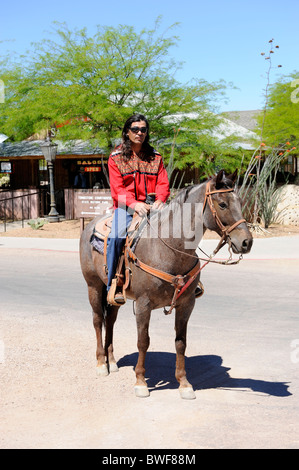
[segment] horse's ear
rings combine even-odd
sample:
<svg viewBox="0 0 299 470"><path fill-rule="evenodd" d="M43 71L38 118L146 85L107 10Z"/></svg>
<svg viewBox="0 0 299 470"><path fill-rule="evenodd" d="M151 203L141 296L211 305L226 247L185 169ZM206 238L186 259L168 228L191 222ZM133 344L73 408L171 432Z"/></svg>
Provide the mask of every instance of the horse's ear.
<svg viewBox="0 0 299 470"><path fill-rule="evenodd" d="M224 180L224 176L225 174L224 170L220 170L216 176L216 189L220 189L223 185L224 181L222 180Z"/></svg>
<svg viewBox="0 0 299 470"><path fill-rule="evenodd" d="M231 174L226 177L231 180L234 184L236 180L238 175L238 170L237 168L234 172L234 173Z"/></svg>

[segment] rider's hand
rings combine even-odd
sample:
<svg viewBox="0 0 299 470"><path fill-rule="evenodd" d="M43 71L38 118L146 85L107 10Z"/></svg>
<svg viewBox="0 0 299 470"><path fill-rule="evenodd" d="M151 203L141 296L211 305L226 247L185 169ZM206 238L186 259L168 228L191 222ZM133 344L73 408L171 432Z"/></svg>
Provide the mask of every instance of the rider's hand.
<svg viewBox="0 0 299 470"><path fill-rule="evenodd" d="M151 210L158 210L162 209L164 205L162 201L160 200L156 200L152 206L151 205Z"/></svg>
<svg viewBox="0 0 299 470"><path fill-rule="evenodd" d="M148 211L150 210L151 206L143 202L137 202L134 208L134 210L139 214L137 215L143 216L147 215Z"/></svg>

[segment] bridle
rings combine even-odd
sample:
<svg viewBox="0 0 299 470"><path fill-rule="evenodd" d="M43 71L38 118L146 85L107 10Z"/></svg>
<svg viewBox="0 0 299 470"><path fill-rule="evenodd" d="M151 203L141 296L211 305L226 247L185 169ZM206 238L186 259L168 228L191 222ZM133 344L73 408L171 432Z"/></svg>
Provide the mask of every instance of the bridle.
<svg viewBox="0 0 299 470"><path fill-rule="evenodd" d="M212 257L228 242L230 248L230 239L229 235L237 226L246 221L245 219L241 219L230 226L227 227L223 225L213 203L212 196L213 194L226 192L233 192L234 188L214 190L210 190L210 181L207 182L202 212L202 216L208 202L208 204L215 222L222 232L222 236L218 245L212 254L202 267L200 264L201 258L179 250L169 245L158 235L158 238L167 246L172 250L197 259L195 266L185 275L172 275L163 271L159 270L148 265L139 260L131 248L132 238L130 243L127 238L125 249L126 283L128 287L131 271L129 264L129 260L133 261L135 265L144 271L156 277L173 285L175 289L169 310L164 309L164 314L170 314L176 305L176 301L196 278L202 269L210 262L216 262L222 264L237 264L242 258L242 254L238 261L231 261L231 256L226 262L216 261L212 261Z"/></svg>
<svg viewBox="0 0 299 470"><path fill-rule="evenodd" d="M205 196L202 213L203 215L207 202L211 212L216 224L222 232L221 238L218 245L214 251L213 256L228 242L230 246L230 239L229 235L236 227L242 223L246 222L245 218L240 219L232 225L228 226L224 226L215 208L212 197L211 198L212 194L217 194L227 192L233 192L235 188L220 189L210 190L210 181L207 182Z"/></svg>

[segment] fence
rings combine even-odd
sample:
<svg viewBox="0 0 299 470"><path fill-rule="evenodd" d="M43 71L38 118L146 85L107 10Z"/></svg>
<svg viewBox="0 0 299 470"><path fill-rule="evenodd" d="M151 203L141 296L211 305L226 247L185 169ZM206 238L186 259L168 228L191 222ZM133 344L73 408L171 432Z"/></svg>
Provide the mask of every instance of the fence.
<svg viewBox="0 0 299 470"><path fill-rule="evenodd" d="M16 190L14 191L6 191L0 192L0 220L3 221L4 227L4 232L6 232L6 226L8 222L12 222L18 220L22 221L22 227L24 227L24 219L34 219L45 214L47 203L47 199L45 190Z"/></svg>

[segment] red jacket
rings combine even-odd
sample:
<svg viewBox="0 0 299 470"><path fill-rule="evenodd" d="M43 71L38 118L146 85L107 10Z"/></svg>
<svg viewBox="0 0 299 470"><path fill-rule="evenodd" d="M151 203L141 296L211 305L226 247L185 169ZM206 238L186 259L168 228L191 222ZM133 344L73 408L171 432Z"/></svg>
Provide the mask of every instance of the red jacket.
<svg viewBox="0 0 299 470"><path fill-rule="evenodd" d="M170 194L168 176L163 164L162 157L158 152L154 151L155 158L149 162L141 160L134 152L132 158L126 163L121 156L121 150L118 148L110 154L108 165L110 182L111 194L115 208L122 204L133 209L138 201L144 202L146 199L146 194L152 193L156 193L156 200L160 200L165 204Z"/></svg>

